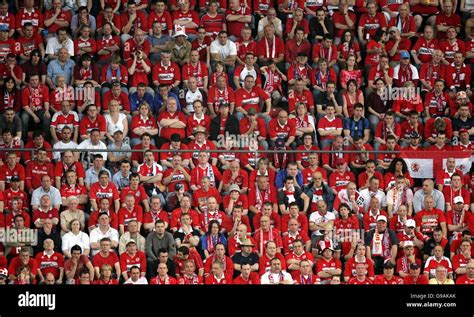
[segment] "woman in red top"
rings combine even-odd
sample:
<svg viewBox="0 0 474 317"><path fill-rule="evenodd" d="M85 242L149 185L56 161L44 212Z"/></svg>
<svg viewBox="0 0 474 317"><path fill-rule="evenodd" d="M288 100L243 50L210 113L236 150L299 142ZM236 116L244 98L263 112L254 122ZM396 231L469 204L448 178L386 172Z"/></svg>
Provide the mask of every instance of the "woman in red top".
<svg viewBox="0 0 474 317"><path fill-rule="evenodd" d="M113 278L112 273L112 267L108 264L104 264L101 268L100 276L99 280L94 281L94 284L99 285L118 285L118 280Z"/></svg>
<svg viewBox="0 0 474 317"><path fill-rule="evenodd" d="M20 90L16 88L15 80L10 75L4 79L4 85L0 91L0 113L4 113L6 109L13 108L16 113L20 113L21 107L21 97Z"/></svg>
<svg viewBox="0 0 474 317"><path fill-rule="evenodd" d="M355 215L350 212L350 208L346 203L339 204L338 212L339 216L334 223L337 237L341 239L342 252L342 256L346 258L349 254L352 248L353 243L357 242L359 235L359 221Z"/></svg>
<svg viewBox="0 0 474 317"><path fill-rule="evenodd" d="M98 69L96 65L92 63L92 57L88 54L83 54L80 59L79 63L74 67L74 86L83 85L86 81L92 82L95 87L99 87L99 73Z"/></svg>
<svg viewBox="0 0 474 317"><path fill-rule="evenodd" d="M407 183L407 186L412 187L414 186L414 181L409 174L407 165L405 161L401 158L393 159L384 176L384 183L386 187L385 189L387 192L395 186L396 181L396 177L400 175L404 177Z"/></svg>
<svg viewBox="0 0 474 317"><path fill-rule="evenodd" d="M345 31L342 36L340 44L337 46L338 56L338 60L341 69L344 68L347 59L350 54L355 55L357 64L361 62L362 58L361 57L361 53L359 44L355 41L353 33L350 31Z"/></svg>
<svg viewBox="0 0 474 317"><path fill-rule="evenodd" d="M355 80L357 84L357 88L361 87L363 83L363 76L362 71L358 69L358 67L356 63L356 56L352 54L349 54L345 62L344 69L342 69L339 75L340 85L342 88L347 90L347 84L349 80Z"/></svg>
<svg viewBox="0 0 474 317"><path fill-rule="evenodd" d="M139 107L139 114L133 117L131 123L131 140L130 145L133 146L141 143L140 138L145 132L153 136L158 135L158 129L156 121L154 118L150 108L150 106L147 102L143 102ZM154 144L154 140L152 138L152 144Z"/></svg>
<svg viewBox="0 0 474 317"><path fill-rule="evenodd" d="M357 89L357 83L355 79L350 79L347 83L347 90L342 91L343 109L343 114L345 118L349 118L353 116L354 112L354 105L358 103L364 105L364 99L363 92L359 89Z"/></svg>

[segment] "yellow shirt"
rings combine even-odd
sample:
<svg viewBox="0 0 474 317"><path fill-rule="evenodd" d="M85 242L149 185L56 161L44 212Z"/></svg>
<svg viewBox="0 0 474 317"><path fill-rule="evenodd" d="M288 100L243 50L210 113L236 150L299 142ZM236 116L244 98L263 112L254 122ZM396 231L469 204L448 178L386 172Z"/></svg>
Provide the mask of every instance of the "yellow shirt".
<svg viewBox="0 0 474 317"><path fill-rule="evenodd" d="M446 279L443 283L437 280L436 278L433 278L429 280L429 284L432 285L453 285L455 284L453 280L451 279Z"/></svg>

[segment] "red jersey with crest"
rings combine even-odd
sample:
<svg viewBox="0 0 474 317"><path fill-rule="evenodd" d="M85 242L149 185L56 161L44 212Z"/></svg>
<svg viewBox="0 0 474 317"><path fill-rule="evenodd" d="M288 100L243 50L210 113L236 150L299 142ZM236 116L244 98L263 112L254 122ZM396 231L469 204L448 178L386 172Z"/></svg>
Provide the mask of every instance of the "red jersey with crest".
<svg viewBox="0 0 474 317"><path fill-rule="evenodd" d="M146 40L140 45L139 46L133 38L128 39L123 45L123 57L124 61L126 61L132 58L132 57L131 53L136 51L141 50L148 56L149 56L151 46L150 41Z"/></svg>
<svg viewBox="0 0 474 317"><path fill-rule="evenodd" d="M135 32L135 30L140 29L147 33L148 29L148 23L147 16L144 12L140 11L136 11L136 18L133 22L128 34L133 35ZM129 13L127 12L123 12L120 17L121 21L122 29L126 26L129 20Z"/></svg>
<svg viewBox="0 0 474 317"><path fill-rule="evenodd" d="M10 180L12 176L18 176L20 180L21 181L25 181L25 169L21 164L17 163L15 165L13 168L10 168L8 164L5 161L4 163L0 168L0 181L5 181L6 183L6 188L4 189L8 189L10 186Z"/></svg>
<svg viewBox="0 0 474 317"><path fill-rule="evenodd" d="M120 268L122 272L126 272L124 271L130 272L131 267L135 266L139 267L141 272L146 272L146 258L144 252L140 251L137 251L135 255L132 255L127 252L123 252L120 256Z"/></svg>
<svg viewBox="0 0 474 317"><path fill-rule="evenodd" d="M14 30L15 28L15 17L12 13L8 12L7 11L6 15L0 15L0 26L5 26L9 28L10 30Z"/></svg>
<svg viewBox="0 0 474 317"><path fill-rule="evenodd" d="M46 274L51 273L54 275L55 279L58 279L60 274L60 268L64 268L64 257L61 253L57 252L53 252L51 255L47 255L44 251L36 255L35 259L41 272L44 277Z"/></svg>
<svg viewBox="0 0 474 317"><path fill-rule="evenodd" d="M288 97L289 111L290 113L294 113L296 110L296 104L300 102L305 104L309 112L310 108L314 108L314 101L313 96L310 90L305 89L300 93L299 93L294 90L289 93Z"/></svg>
<svg viewBox="0 0 474 317"><path fill-rule="evenodd" d="M367 40L374 38L376 31L381 28L386 28L387 26L386 20L385 17L382 12L378 12L372 17L368 15L370 14L363 14L359 22L359 27L363 27L364 29L364 39Z"/></svg>
<svg viewBox="0 0 474 317"><path fill-rule="evenodd" d="M25 36L21 37L18 38L16 44L16 50L18 54L22 54L26 56L30 56L30 54L34 49L38 49L40 44L43 44L43 41L41 35L36 33L30 38L26 38Z"/></svg>
<svg viewBox="0 0 474 317"><path fill-rule="evenodd" d="M44 19L43 14L37 9L33 9L30 13L25 7L25 9L18 11L15 18L16 25L16 29L22 29L25 23L31 23L33 26L33 31L34 33L38 33L38 29L43 27Z"/></svg>
<svg viewBox="0 0 474 317"><path fill-rule="evenodd" d="M186 274L185 273L184 268L184 262L189 260L194 262L196 269L196 271L200 269L203 269L204 267L203 263L199 254L195 249L190 249L189 251L189 255L187 259L182 259L177 256L175 256L173 260L174 260L176 266L176 270L177 274L182 275Z"/></svg>
<svg viewBox="0 0 474 317"><path fill-rule="evenodd" d="M44 110L44 103L49 101L49 93L48 88L44 85L40 84L36 89L28 85L22 90L21 97L23 108L30 107L32 111L36 112L38 110Z"/></svg>
<svg viewBox="0 0 474 317"><path fill-rule="evenodd" d="M139 206L134 206L131 211L126 207L120 208L118 212L118 221L119 225L123 225L124 227L124 232L128 231L128 225L130 221L134 220L140 223L143 223L143 211L141 207Z"/></svg>
<svg viewBox="0 0 474 317"><path fill-rule="evenodd" d="M26 189L31 189L29 188L35 189L41 186L41 178L45 175L50 175L50 176L54 175L54 166L50 163L46 163L40 164L35 160L29 162L26 169Z"/></svg>
<svg viewBox="0 0 474 317"><path fill-rule="evenodd" d="M254 54L254 56L257 56L257 42L252 39L247 43L244 43L242 38L240 38L235 42L237 51L237 56L243 61L244 61L247 53L249 52Z"/></svg>
<svg viewBox="0 0 474 317"><path fill-rule="evenodd" d="M192 42L192 50L197 50L199 53L201 63L202 62L206 63L207 61L207 49L210 48L210 47L212 40L210 37L206 36L205 37L202 43L200 43L197 39Z"/></svg>
<svg viewBox="0 0 474 317"><path fill-rule="evenodd" d="M210 103L214 109L215 113L219 115L219 108L221 103L228 104L235 103L236 101L236 96L232 88L228 87L222 90L218 89L217 85L214 87L210 87L207 101L208 105Z"/></svg>
<svg viewBox="0 0 474 317"><path fill-rule="evenodd" d="M202 285L204 284L203 277L195 274L191 275L193 276L189 276L185 275L181 277L178 278L178 280L177 284L182 285Z"/></svg>
<svg viewBox="0 0 474 317"><path fill-rule="evenodd" d="M296 127L293 120L289 120L283 125L281 125L277 118L275 118L270 121L268 128L268 134L269 138L282 138L286 140L291 136L295 137L296 135Z"/></svg>
<svg viewBox="0 0 474 317"><path fill-rule="evenodd" d="M105 118L101 115L97 115L96 119L93 121L87 116L83 117L80 121L79 127L80 133L80 135L85 135L94 129L99 129L100 132L106 132L106 123Z"/></svg>
<svg viewBox="0 0 474 317"><path fill-rule="evenodd" d="M166 10L160 15L155 11L150 12L148 16L147 22L149 29L151 29L153 25L154 22L158 22L161 25L162 29L162 34L168 34L168 31L173 29L173 24L171 14Z"/></svg>
<svg viewBox="0 0 474 317"><path fill-rule="evenodd" d="M392 285L396 285L403 284L403 279L399 277L394 275L392 278L392 279L389 280L382 275L379 275L375 277L374 282L373 284Z"/></svg>
<svg viewBox="0 0 474 317"><path fill-rule="evenodd" d="M49 210L45 212L38 209L34 210L32 214L33 216L33 223L37 221L37 220L41 220L57 218L59 219L59 213L57 209L55 208L50 208Z"/></svg>
<svg viewBox="0 0 474 317"><path fill-rule="evenodd" d="M175 228L179 229L180 227L180 218L183 213L183 212L182 208L176 208L178 209L173 210L171 214L171 218L169 227L171 228ZM193 209L190 209L185 212L190 215L192 224L193 227L197 227L200 226L199 216L198 212Z"/></svg>
<svg viewBox="0 0 474 317"><path fill-rule="evenodd" d="M446 222L445 216L443 212L439 209L433 208L430 212L424 209L420 211L415 215L414 219L416 223L417 227L420 227L420 231L424 234L431 234L436 227L440 225L441 222Z"/></svg>
<svg viewBox="0 0 474 317"><path fill-rule="evenodd" d="M164 278L160 278L158 275L150 280L150 285L174 285L178 284L178 281L173 277L167 276Z"/></svg>
<svg viewBox="0 0 474 317"><path fill-rule="evenodd" d="M349 171L346 171L342 174L338 173L340 172L335 172L331 174L329 180L329 184L331 188L335 188L337 192L341 191L341 190L346 188L348 183L352 181L353 182L355 182L355 177L353 173Z"/></svg>
<svg viewBox="0 0 474 317"><path fill-rule="evenodd" d="M434 38L430 40L427 40L423 37L419 37L412 50L414 50L417 52L417 56L420 60L422 62L422 66L430 61L431 61L433 55L435 50L439 49L439 44L438 39Z"/></svg>
<svg viewBox="0 0 474 317"><path fill-rule="evenodd" d="M161 210L158 212L154 212L150 210L151 211L145 212L144 211L143 218L143 223L151 223L156 224L154 223L158 220L161 220L167 223L169 223L169 216L167 212L163 210Z"/></svg>
<svg viewBox="0 0 474 317"><path fill-rule="evenodd" d="M356 265L360 263L364 263L365 266L367 271L367 276L370 277L374 277L374 264L372 260L365 257L364 256L365 260L364 262L359 262L357 261L355 256L346 261L344 272L344 277L351 277L355 278L356 274Z"/></svg>
<svg viewBox="0 0 474 317"><path fill-rule="evenodd" d="M329 261L324 258L319 259L316 263L316 273L337 269L342 269L342 266L341 261L332 257ZM328 281L332 278L328 278L320 277L321 281Z"/></svg>
<svg viewBox="0 0 474 317"><path fill-rule="evenodd" d="M48 32L51 33L55 33L62 27L56 22L63 22L61 23L67 22L71 23L70 22L72 18L72 15L70 10L61 10L60 14L58 15L57 16L55 22L48 27L47 28ZM44 17L44 20L48 20L52 18L52 17L56 15L55 9L54 9L47 11Z"/></svg>
<svg viewBox="0 0 474 317"><path fill-rule="evenodd" d="M264 101L269 99L269 95L261 88L257 86L254 86L251 91L247 91L245 88L241 88L236 91L235 96L235 101L236 105L242 107L246 112L251 108L255 109L257 113L261 113L260 104L260 99Z"/></svg>
<svg viewBox="0 0 474 317"><path fill-rule="evenodd" d="M179 67L176 63L170 62L172 63L168 66L164 66L161 61L153 66L152 77L154 81L158 81L160 85L161 84L168 85L174 84L173 83L178 80L181 80L180 68Z"/></svg>
<svg viewBox="0 0 474 317"><path fill-rule="evenodd" d="M309 240L308 234L304 231L299 230L295 235L294 233L294 235L288 232L288 234L284 236L282 240L283 246L283 253L286 255L293 251L293 242L296 240L302 240L304 244Z"/></svg>
<svg viewBox="0 0 474 317"><path fill-rule="evenodd" d="M456 88L456 90L463 90L470 87L471 79L471 70L470 66L464 63L457 67L453 62L451 65L447 66L445 75L446 77L446 86L451 89ZM455 114L450 114L453 115Z"/></svg>
<svg viewBox="0 0 474 317"><path fill-rule="evenodd" d="M448 40L444 40L440 41L439 45L439 49L444 53L444 56L445 60L449 62L450 64L454 62L454 53L459 51L465 55L465 45L463 41L459 39L454 39L456 40L452 43L451 44Z"/></svg>
<svg viewBox="0 0 474 317"><path fill-rule="evenodd" d="M195 77L197 81L197 87L199 88L203 88L204 86L203 79L204 77L208 77L208 70L206 65L204 62L198 61L196 65L194 65L191 63L186 63L182 68L182 77L183 81L189 79L189 77Z"/></svg>
<svg viewBox="0 0 474 317"><path fill-rule="evenodd" d="M200 21L198 13L192 10L190 10L186 13L184 13L180 10L178 10L172 13L172 20L175 21L180 21L184 22L186 21L193 22L197 25L200 25ZM186 27L185 29L185 33L188 34L196 34L196 31L197 32L195 28L190 28Z"/></svg>
<svg viewBox="0 0 474 317"><path fill-rule="evenodd" d="M271 258L265 253L260 257L259 262L259 275L261 276L266 273L269 272L271 267L270 262L273 258ZM287 267L285 258L282 254L277 252L274 258L278 258L280 260L281 264L281 270L286 270Z"/></svg>
<svg viewBox="0 0 474 317"><path fill-rule="evenodd" d="M98 52L105 48L111 47L115 45L119 46L120 48L121 44L120 39L118 36L112 36L112 35L106 38L104 36L97 40L96 43L96 51ZM100 55L98 54L99 61L108 61L112 54L113 53L109 53L109 54Z"/></svg>
<svg viewBox="0 0 474 317"><path fill-rule="evenodd" d="M109 181L107 185L104 188L100 183L100 182L93 183L90 188L89 194L89 198L92 200L96 200L98 206L99 204L100 206L100 200L105 199L109 200L109 203L112 209L114 208L114 201L120 198L119 195L116 185L113 182Z"/></svg>

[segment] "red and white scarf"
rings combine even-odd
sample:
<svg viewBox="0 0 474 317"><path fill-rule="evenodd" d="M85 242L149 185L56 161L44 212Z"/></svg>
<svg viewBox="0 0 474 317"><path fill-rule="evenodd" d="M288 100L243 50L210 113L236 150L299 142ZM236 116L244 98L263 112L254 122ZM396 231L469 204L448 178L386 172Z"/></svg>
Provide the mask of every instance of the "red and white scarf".
<svg viewBox="0 0 474 317"><path fill-rule="evenodd" d="M266 189L268 190L260 191L257 185L256 190L256 202L255 207L259 210L261 210L263 206L264 203L270 201L270 188Z"/></svg>
<svg viewBox="0 0 474 317"><path fill-rule="evenodd" d="M270 272L269 275L268 280L269 278L269 283L271 284L275 284L274 278L273 275L275 274ZM278 275L279 283L280 283L284 281L284 276L282 272L278 273L279 277Z"/></svg>
<svg viewBox="0 0 474 317"><path fill-rule="evenodd" d="M260 234L259 232L260 238L260 243L259 248L260 254L264 254L263 253L265 249L265 246L266 242L273 241L274 241L273 236L273 228L271 225L270 228L268 232L268 241L264 241L264 232L262 228L260 228Z"/></svg>
<svg viewBox="0 0 474 317"><path fill-rule="evenodd" d="M272 46L272 50L270 55L270 45L267 38L265 38L266 56L264 57L273 59L275 58L276 48L276 41L275 37L273 37Z"/></svg>
<svg viewBox="0 0 474 317"><path fill-rule="evenodd" d="M380 234L376 229L375 231L372 243L372 255L375 256L379 256L384 258L385 259L390 259L391 257L390 238L387 229L384 233Z"/></svg>

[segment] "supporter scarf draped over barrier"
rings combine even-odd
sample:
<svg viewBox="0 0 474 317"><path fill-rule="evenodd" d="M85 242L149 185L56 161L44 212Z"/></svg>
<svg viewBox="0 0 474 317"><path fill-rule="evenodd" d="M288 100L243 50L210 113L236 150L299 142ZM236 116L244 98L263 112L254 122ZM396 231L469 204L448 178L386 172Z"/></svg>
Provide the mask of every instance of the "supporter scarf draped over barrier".
<svg viewBox="0 0 474 317"><path fill-rule="evenodd" d="M471 167L472 162L474 158L470 152L462 151L454 151L444 152L428 151L419 152L401 151L401 157L403 158L407 165L409 173L412 178L434 178L437 172L446 168L446 162L448 157L455 157L456 169L458 169L464 173L468 173Z"/></svg>

